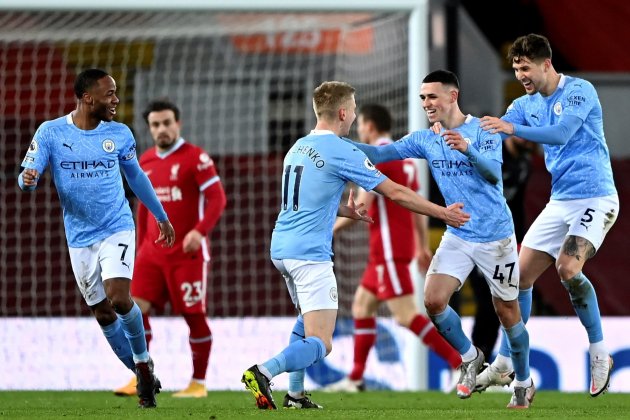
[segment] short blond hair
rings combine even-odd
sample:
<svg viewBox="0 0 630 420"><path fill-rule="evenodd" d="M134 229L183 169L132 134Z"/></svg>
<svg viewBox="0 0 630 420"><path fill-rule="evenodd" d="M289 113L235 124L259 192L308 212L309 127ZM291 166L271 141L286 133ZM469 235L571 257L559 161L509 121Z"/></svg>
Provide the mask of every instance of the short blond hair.
<svg viewBox="0 0 630 420"><path fill-rule="evenodd" d="M313 108L318 119L321 118L328 120L335 119L337 112L344 103L351 99L354 94L356 89L349 84L344 82L334 81L326 81L321 84L314 90L313 99Z"/></svg>

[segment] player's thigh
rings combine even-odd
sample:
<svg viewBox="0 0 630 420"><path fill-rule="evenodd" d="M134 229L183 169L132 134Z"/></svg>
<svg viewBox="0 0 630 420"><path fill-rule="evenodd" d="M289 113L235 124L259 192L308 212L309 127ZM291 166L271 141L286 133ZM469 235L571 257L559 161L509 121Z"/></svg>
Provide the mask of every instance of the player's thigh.
<svg viewBox="0 0 630 420"><path fill-rule="evenodd" d="M166 283L164 260L158 256L140 248L135 260L133 277L131 283L131 294L134 299L141 299L159 308L163 308L168 299L168 291Z"/></svg>
<svg viewBox="0 0 630 420"><path fill-rule="evenodd" d="M569 225L567 237L564 241L561 253L569 255L581 252L582 260L587 259L593 256L601 246L606 235L618 217L619 209L619 200L617 195L608 196L568 201L563 203L568 216ZM571 236L583 238L589 242L592 248L579 249L577 241L569 242L568 240Z"/></svg>
<svg viewBox="0 0 630 420"><path fill-rule="evenodd" d="M75 278L81 294L88 306L93 307L107 298L101 277L101 267L99 263L99 243L88 247L78 248L69 247L69 253L71 264Z"/></svg>
<svg viewBox="0 0 630 420"><path fill-rule="evenodd" d="M545 252L529 248L529 247L522 245L519 252L519 268L520 272L519 287L522 290L531 288L536 280L540 277L549 266L554 263L554 258Z"/></svg>
<svg viewBox="0 0 630 420"><path fill-rule="evenodd" d="M534 221L526 233L521 244L522 246L548 254L555 260L559 256L560 249L569 229L569 224L566 218L566 208L562 201L555 200L551 200Z"/></svg>
<svg viewBox="0 0 630 420"><path fill-rule="evenodd" d="M103 280L114 278L120 278L131 279L133 275L135 259L135 230L117 232L100 242L99 251L99 263L101 267L101 276Z"/></svg>
<svg viewBox="0 0 630 420"><path fill-rule="evenodd" d="M286 259L283 261L289 275L293 281L300 310L303 315L311 311L320 310L338 309L338 300L336 279L333 270L333 263L328 261L323 262L315 261L292 260Z"/></svg>
<svg viewBox="0 0 630 420"><path fill-rule="evenodd" d="M175 313L193 314L196 313L206 314L208 263L201 259L187 259L179 262L171 262L171 268L167 276L167 286L169 290L169 299Z"/></svg>
<svg viewBox="0 0 630 420"><path fill-rule="evenodd" d="M520 274L517 249L517 243L514 233L511 237L491 242L477 244L475 248L474 257L475 263L483 274L489 286L492 296L500 299L504 301L511 301L517 299L518 295Z"/></svg>
<svg viewBox="0 0 630 420"><path fill-rule="evenodd" d="M425 294L437 292L441 289L445 290L449 289L453 286L447 283L443 276L448 276L457 280L456 290L460 289L475 265L472 256L474 249L474 243L466 241L446 231L442 238L440 244L433 257L427 273L427 282L425 282ZM429 285L429 277L434 277ZM442 286L440 282L445 283Z"/></svg>
<svg viewBox="0 0 630 420"><path fill-rule="evenodd" d="M296 286L294 281L285 265L284 260L272 259L272 263L276 268L282 275L285 281L286 286L292 302L299 311L299 304L297 294Z"/></svg>

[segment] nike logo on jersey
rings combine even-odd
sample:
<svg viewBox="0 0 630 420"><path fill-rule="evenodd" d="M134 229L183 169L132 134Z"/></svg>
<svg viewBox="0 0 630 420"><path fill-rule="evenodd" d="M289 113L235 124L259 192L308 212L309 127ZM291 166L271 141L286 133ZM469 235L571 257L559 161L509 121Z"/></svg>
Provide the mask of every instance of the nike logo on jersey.
<svg viewBox="0 0 630 420"><path fill-rule="evenodd" d="M129 269L130 269L130 267L126 262L122 261L121 260L121 264L123 264L125 266Z"/></svg>
<svg viewBox="0 0 630 420"><path fill-rule="evenodd" d="M539 120L539 117L538 116L534 114L530 114L531 117L536 119Z"/></svg>
<svg viewBox="0 0 630 420"><path fill-rule="evenodd" d="M72 147L72 143L71 145L65 144L67 143L62 143L64 147L66 147L70 149L72 151L73 151Z"/></svg>

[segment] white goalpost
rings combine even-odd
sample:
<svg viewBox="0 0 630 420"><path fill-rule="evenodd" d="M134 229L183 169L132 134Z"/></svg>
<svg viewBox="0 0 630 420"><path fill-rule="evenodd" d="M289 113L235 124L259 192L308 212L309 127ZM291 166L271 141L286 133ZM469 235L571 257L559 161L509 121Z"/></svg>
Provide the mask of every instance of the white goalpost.
<svg viewBox="0 0 630 420"><path fill-rule="evenodd" d="M2 169L0 225L7 242L0 250L0 317L69 317L90 315L77 292L69 262L57 196L48 174L36 194L19 194L16 180L22 157L38 124L74 109L72 82L78 72L91 66L106 69L117 81L120 100L117 119L134 129L140 153L152 144L141 113L148 100L166 95L182 108L183 137L205 148L214 158L228 197L228 208L212 235L213 259L209 283L209 317L240 321L227 324L243 326L242 319L291 317L293 313L284 284L268 261L270 235L278 210L282 157L292 143L315 126L310 97L314 88L324 80L344 80L357 87L357 104L376 102L388 106L394 117L394 138L427 126L418 95L422 77L429 72L429 0L301 0L289 2L278 0L169 0L110 0L103 8L77 0L3 0L0 4L0 158ZM344 233L335 249L335 267L339 282L340 318L350 318L350 304L367 258L366 230L356 227ZM404 339L398 348L405 378L400 389L428 389L427 349L417 340ZM342 351L331 360L335 368L352 367L351 335L339 336ZM422 194L428 198L428 171L424 160L420 164ZM374 373L377 382L389 386L386 368ZM419 309L422 305L422 278L416 273ZM389 350L377 349L369 357L376 362ZM396 328L390 321L383 328Z"/></svg>

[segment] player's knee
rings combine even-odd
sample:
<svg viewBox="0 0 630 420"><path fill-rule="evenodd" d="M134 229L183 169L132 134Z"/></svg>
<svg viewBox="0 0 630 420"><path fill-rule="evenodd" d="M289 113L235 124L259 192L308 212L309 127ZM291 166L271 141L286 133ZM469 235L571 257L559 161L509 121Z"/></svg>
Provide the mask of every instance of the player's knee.
<svg viewBox="0 0 630 420"><path fill-rule="evenodd" d="M132 309L133 305L133 301L129 295L116 294L109 298L111 305L115 312L119 314L126 314Z"/></svg>
<svg viewBox="0 0 630 420"><path fill-rule="evenodd" d="M361 319L366 318L371 316L368 312L368 310L364 304L354 301L352 305L352 314L353 318L357 319Z"/></svg>
<svg viewBox="0 0 630 420"><path fill-rule="evenodd" d="M448 303L446 300L434 295L425 295L424 303L426 310L429 315L435 315L444 312Z"/></svg>
<svg viewBox="0 0 630 420"><path fill-rule="evenodd" d="M518 323L521 318L520 313L518 306L518 302L515 300L508 302L503 302L500 304L495 304L495 310L498 317L501 323L505 328L510 328L517 323Z"/></svg>
<svg viewBox="0 0 630 420"><path fill-rule="evenodd" d="M559 276L562 281L568 281L573 278L581 271L581 267L579 267L574 264L566 263L559 260L556 265L557 272Z"/></svg>
<svg viewBox="0 0 630 420"><path fill-rule="evenodd" d="M117 320L117 316L113 309L110 307L108 308L100 308L93 311L95 317L100 326L107 326L113 324Z"/></svg>

